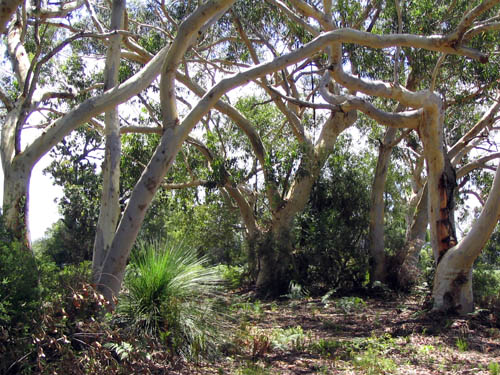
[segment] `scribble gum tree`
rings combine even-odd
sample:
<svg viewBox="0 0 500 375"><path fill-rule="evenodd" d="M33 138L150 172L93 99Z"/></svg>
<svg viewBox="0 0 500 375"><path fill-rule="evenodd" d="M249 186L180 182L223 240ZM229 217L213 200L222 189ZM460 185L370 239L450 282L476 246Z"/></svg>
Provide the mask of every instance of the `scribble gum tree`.
<svg viewBox="0 0 500 375"><path fill-rule="evenodd" d="M428 206L426 177L423 173L423 161L422 146L418 144L415 133L401 132L399 137L395 129L387 129L384 135L379 139L378 156L372 187L369 246L371 258L371 281L387 282L407 290L415 282L418 275L418 256L424 243L428 221L427 216ZM377 55L377 51L359 52L355 47L349 47L348 52L365 65L356 65L356 72L360 71L370 78L383 77L386 81L403 82L406 72L410 70L407 89L414 90L435 85L436 76L454 77L447 82L441 81L435 89L445 98L445 112L465 110L463 105L472 100L486 99L490 92L484 88L495 81L494 74L489 76L489 80L482 81L477 76L471 81L469 75L461 72L475 70L474 64L454 59L443 64L444 57L422 51L408 49L396 50L389 57ZM396 146L398 150L398 155L404 154L411 176L412 191L408 204L407 227L405 245L398 249L394 255L386 256L384 234L385 206L384 197L387 175L390 165L392 151ZM390 2L382 9L377 9L380 18L394 20L381 26L408 32L423 32L429 34L442 32L442 25L435 20L443 18L459 20L467 9L468 4L461 2L437 6L415 2L408 4L399 1ZM484 37L476 41L475 45L490 50L496 38ZM477 24L467 33L466 40L484 28ZM457 134L456 122L450 125L450 119L446 118L447 125ZM447 144L454 144L455 135L447 135ZM403 138L406 145L398 146ZM475 90L474 95L467 92ZM473 112L477 109L467 107ZM451 167L457 167L452 162ZM390 69L393 65L392 75ZM426 65L421 62L426 61Z"/></svg>
<svg viewBox="0 0 500 375"><path fill-rule="evenodd" d="M73 2L54 9L24 9L11 19L6 34L7 50L13 69L18 89L10 93L0 89L0 99L4 105L1 135L0 152L4 174L4 190L3 209L8 227L15 233L17 237L29 246L28 206L29 182L33 167L49 150L73 130L114 106L127 100L147 87L158 76L167 48L161 50L141 71L113 90L92 97L75 106L68 102L69 110L62 114L56 100L70 100L86 92L73 92L63 85L44 86L44 82L49 81L46 69L50 64L56 64L57 55L67 46L75 40L93 37L103 39L113 36L113 33L86 33L68 26L62 28L56 20L66 17L71 11L77 11L83 6L83 2ZM43 129L43 133L23 149L21 147L23 130L29 126L36 126ZM31 115L42 110L49 111L56 119L48 117L49 121L39 120L39 123L29 121ZM29 57L25 47L28 37L32 38L34 46L33 57ZM57 45L51 46L47 30L52 30L56 40L61 40Z"/></svg>
<svg viewBox="0 0 500 375"><path fill-rule="evenodd" d="M451 165L450 158L454 157L460 148L460 143L449 152L443 152L442 128L444 112L442 100L434 92L434 78L429 89L418 92L412 92L390 85L363 81L346 74L338 66L333 69L332 76L345 87L363 92L369 95L393 98L403 105L422 109L422 117L419 122L418 131L423 144L423 152L427 166L427 181L430 229L432 245L437 266L433 292L435 310L455 310L461 313L469 312L473 309L471 281L472 264L489 237L499 218L499 204L494 198L498 186L494 183L488 199L480 216L467 236L457 245L454 233L451 202L455 183L455 178ZM477 16L493 7L499 2L484 2L465 14L454 31L445 38L460 43L482 26L477 24L467 36L466 32ZM493 116L497 109L497 104L494 104L483 118L473 129L472 134L466 134L469 142L478 134L478 130L492 124ZM489 156L490 160L496 156Z"/></svg>
<svg viewBox="0 0 500 375"><path fill-rule="evenodd" d="M221 80L208 90L183 119L179 119L176 106L175 87L176 71L185 50L177 42L185 46L187 36L179 33L171 47L163 69L161 92L163 131L161 142L135 188L121 220L105 263L100 281L102 290L109 299L118 294L130 249L139 229L144 213L175 156L193 128L208 112L216 106L222 96L232 89L310 58L320 51L327 51L329 61L327 65L330 76L339 84L353 93L358 92L373 96L391 99L412 110L395 113L385 112L375 108L366 98L343 93L328 93L329 81L323 84L322 95L333 114L345 114L353 110L360 110L382 124L393 127L418 130L423 142L428 174L429 213L433 246L439 260L439 252L443 253L439 236L443 234L441 224L442 181L444 162L442 137L443 105L441 98L430 89L414 92L403 88L397 83L388 83L362 80L343 71L341 43L353 43L372 48L409 47L465 56L486 62L487 58L483 53L462 46L463 36L478 16L498 3L489 1L467 13L454 32L444 35L422 36L406 34L377 35L350 28L337 28L331 21L331 2L325 2L323 11L300 1L292 1L296 12L290 10L281 3L274 2L282 12L318 36L310 42L267 63L263 63ZM297 106L297 99L280 92L279 97ZM436 308L446 308L437 297ZM273 256L270 266L280 258ZM193 19L189 18L180 27L187 25ZM317 28L318 23L322 29Z"/></svg>
<svg viewBox="0 0 500 375"><path fill-rule="evenodd" d="M5 173L5 206L9 225L19 231L27 229L25 210L30 173L34 164L52 147L76 127L113 108L148 87L160 71L161 137L158 146L133 191L114 234L110 232L113 239L98 275L100 289L110 302L119 293L128 257L152 198L192 129L214 108L228 115L248 136L263 172L267 173L266 150L262 148L250 125L237 116L222 98L233 89L255 80L270 97L286 119L296 138L304 141L304 156L297 165L297 172L303 170L302 178L297 178L282 197L271 184L265 188L272 214L271 226L266 229L272 242L280 244L289 224L308 197L311 185L338 134L354 120L356 111L360 111L382 125L395 128L416 130L421 138L427 169L428 212L433 250L438 264L434 289L435 309L453 308L465 313L471 309L470 274L472 263L497 222L500 208L494 197L500 185L496 178L483 212L467 237L458 244L445 240L450 237L449 187L454 182L448 177L443 149L444 103L432 82L427 88L415 91L402 87L397 80L387 82L363 79L344 71L344 47L349 44L374 49L414 48L450 55L459 55L486 63L487 55L463 45L474 35L499 29L498 23L485 18L500 1L485 1L466 12L456 25L451 21L445 25L453 28L432 36L402 33L378 34L370 32L372 24L376 24L380 8L372 1L364 8L357 2L353 12L337 11L330 0L314 6L305 1L292 0L288 6L277 0L269 0L268 7L299 27L307 37L305 43L299 38L268 62L260 63L261 56L254 53L253 40L246 36L248 23L238 24L238 13L234 17L236 36L228 39L243 42L252 60L240 71L229 75L222 70L212 77L212 84L182 117L177 108L176 81L181 79L178 70L186 66L188 49L200 35L235 4L230 0L212 0L200 5L184 18L170 35L171 44L153 56L127 38L123 42L123 57L147 65L125 82L74 107L47 127L44 134L22 151L19 146L19 134L30 112L45 97L37 82L41 67L66 45L86 34L75 34L49 53L36 55L30 62L21 47L23 18L11 23L8 36L13 64L23 93L13 100L4 92L1 98L7 111L2 129L2 163ZM290 78L312 62L316 68L316 78L322 77L318 89L324 101L319 105L328 115L319 139L307 139L301 129L300 107L316 107L295 91ZM282 259L285 265L289 249L277 252L274 246L258 246L255 251L259 260L257 285L264 290L283 283ZM255 227L259 238L259 230L237 186L223 184L229 194L241 207L248 228ZM400 106L401 112L384 111L374 106L371 96L391 101ZM258 30L251 31L260 43L267 43L266 38L258 36Z"/></svg>

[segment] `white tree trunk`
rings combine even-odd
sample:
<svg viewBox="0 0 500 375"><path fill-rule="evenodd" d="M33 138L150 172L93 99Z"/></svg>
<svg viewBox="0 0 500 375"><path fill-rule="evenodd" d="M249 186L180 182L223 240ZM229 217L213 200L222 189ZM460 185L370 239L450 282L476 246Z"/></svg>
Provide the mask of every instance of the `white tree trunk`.
<svg viewBox="0 0 500 375"><path fill-rule="evenodd" d="M456 246L448 250L441 259L437 266L434 281L433 293L434 309L441 311L453 311L463 314L472 312L474 308L473 302L472 285L472 267L475 259L479 256L500 218L500 202L498 198L500 195L500 167L498 167L495 176L494 181L487 200L479 217L473 225L467 236L460 241Z"/></svg>
<svg viewBox="0 0 500 375"><path fill-rule="evenodd" d="M23 164L14 162L4 169L4 194L3 198L4 216L6 225L21 242L25 245L27 249L31 247L29 227L29 185L31 174L31 169L26 169Z"/></svg>
<svg viewBox="0 0 500 375"><path fill-rule="evenodd" d="M102 170L103 181L102 187L100 213L96 229L92 263L92 272L94 280L99 280L100 269L114 237L118 222L120 210L119 203L121 143L120 132L120 124L118 110L118 106L105 113L105 135L106 139L105 152L105 158ZM118 83L118 78L120 62L120 56L121 42L122 38L120 34L115 34L110 39L106 60L104 90L106 91L115 87ZM123 28L125 9L126 11L126 0L113 0L111 25L110 30L115 31Z"/></svg>
<svg viewBox="0 0 500 375"><path fill-rule="evenodd" d="M420 195L420 199L415 210L412 221L407 230L405 242L403 249L397 255L397 260L400 268L397 271L397 280L398 286L404 290L408 290L416 283L419 273L418 264L420 252L424 244L428 222L428 197L427 186L426 184Z"/></svg>
<svg viewBox="0 0 500 375"><path fill-rule="evenodd" d="M376 281L385 282L386 276L386 262L384 233L385 211L384 193L392 149L391 145L395 138L397 129L393 128L387 128L384 140L379 147L379 154L372 185L370 215L369 239L370 261L370 282L372 283Z"/></svg>
<svg viewBox="0 0 500 375"><path fill-rule="evenodd" d="M129 255L143 221L146 212L164 176L171 166L180 148L192 129L202 117L217 101L221 95L208 94L210 105L199 105L187 116L182 125L178 124L179 120L175 118L176 110L172 103L175 99L169 86L173 83L170 76L174 74L184 54L203 25L215 17L220 16L223 11L227 10L234 0L212 0L203 4L181 24L176 38L170 47L163 65L162 84L168 87L162 87L162 109L167 120L168 126L164 126L164 132L158 145L151 159L136 185L132 193L121 219L111 246L104 262L99 283L99 289L111 304L119 293Z"/></svg>

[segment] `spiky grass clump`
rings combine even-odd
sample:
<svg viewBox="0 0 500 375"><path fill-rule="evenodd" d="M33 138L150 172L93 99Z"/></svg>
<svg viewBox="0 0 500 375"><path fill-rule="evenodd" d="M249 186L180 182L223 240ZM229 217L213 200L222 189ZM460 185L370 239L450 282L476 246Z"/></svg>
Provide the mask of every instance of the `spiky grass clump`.
<svg viewBox="0 0 500 375"><path fill-rule="evenodd" d="M121 297L117 309L118 320L125 324L131 329L139 333L155 336L165 340L175 352L190 358L213 353L219 340L217 335L221 322L213 307L215 293L222 280L215 267L207 267L207 257L199 258L194 249L178 244L161 245L155 242L154 244L144 244L139 247L138 255L133 258L125 280L125 291Z"/></svg>

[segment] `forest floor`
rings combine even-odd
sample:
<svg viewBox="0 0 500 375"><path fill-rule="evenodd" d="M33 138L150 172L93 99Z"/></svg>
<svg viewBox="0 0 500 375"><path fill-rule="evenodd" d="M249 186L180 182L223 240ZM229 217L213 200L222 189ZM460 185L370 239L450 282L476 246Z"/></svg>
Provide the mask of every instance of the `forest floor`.
<svg viewBox="0 0 500 375"><path fill-rule="evenodd" d="M229 297L231 316L236 316L234 332L224 350L225 356L211 363L185 364L171 374L225 374L248 375L271 374L481 374L500 375L500 317L483 310L465 318L432 315L422 310L423 297L396 297L382 299L347 297L325 301L306 297L282 301L264 302L252 299L251 295L239 293Z"/></svg>

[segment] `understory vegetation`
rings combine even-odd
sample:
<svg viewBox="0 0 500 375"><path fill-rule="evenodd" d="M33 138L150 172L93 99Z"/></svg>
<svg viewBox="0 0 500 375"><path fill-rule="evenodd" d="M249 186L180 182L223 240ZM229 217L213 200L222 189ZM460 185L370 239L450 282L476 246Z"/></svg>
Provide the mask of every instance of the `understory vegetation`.
<svg viewBox="0 0 500 375"><path fill-rule="evenodd" d="M87 374L92 372L110 374L153 373L291 374L298 373L325 374L346 373L367 374L428 373L459 374L466 370L478 374L498 374L498 363L500 332L499 307L500 283L497 273L487 269L487 261L475 271L475 291L479 305L477 312L467 317L438 317L422 309L429 292L424 281L411 295L399 295L387 288L371 287L363 281L350 290L345 283L340 291L335 283L326 293L318 294L317 284L303 282L311 279L299 279L290 284L289 293L269 302L256 299L246 285L250 285L245 268L237 265L213 265L195 248L180 242L143 242L135 248L125 278L124 289L112 314L109 304L96 290L90 279L90 263L86 261L61 267L38 247L36 264L23 263L25 267L35 267L40 283L18 279L16 267L8 267L21 245L10 239L6 230L2 228L1 251L4 278L1 285L0 348L2 374Z"/></svg>

